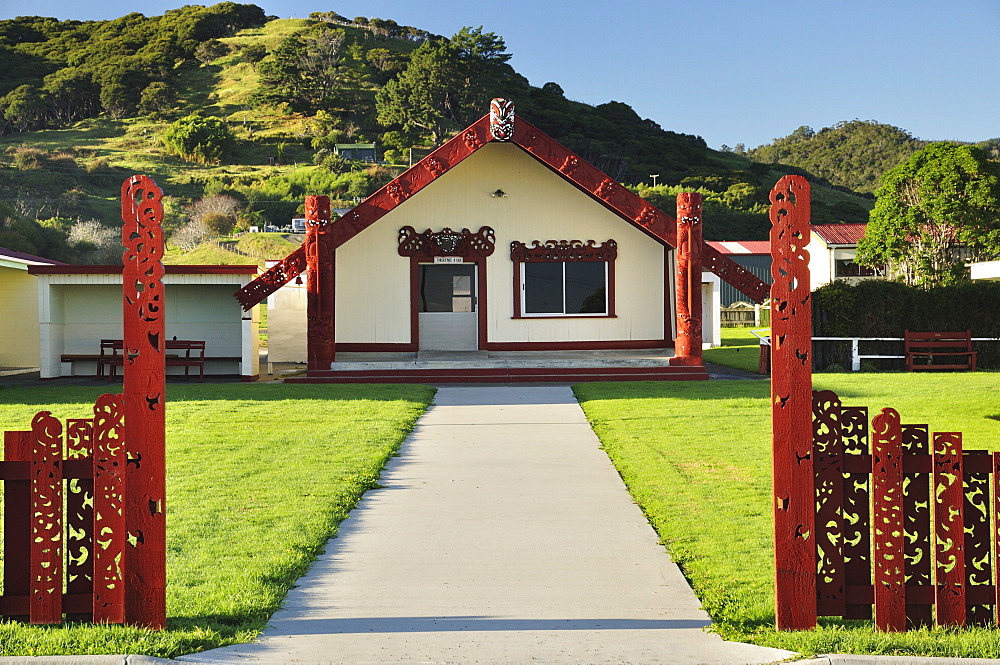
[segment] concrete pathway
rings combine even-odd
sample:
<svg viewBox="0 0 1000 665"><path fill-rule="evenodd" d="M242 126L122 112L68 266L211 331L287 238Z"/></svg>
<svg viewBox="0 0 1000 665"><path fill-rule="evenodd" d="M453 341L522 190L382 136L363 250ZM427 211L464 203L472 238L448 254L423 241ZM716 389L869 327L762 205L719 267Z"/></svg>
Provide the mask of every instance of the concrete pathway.
<svg viewBox="0 0 1000 665"><path fill-rule="evenodd" d="M568 387L445 387L381 477L384 488L368 492L321 557L288 598L258 641L181 657L180 661L207 663L706 663L769 663L795 655L784 651L724 641L704 629L710 621L613 469Z"/></svg>

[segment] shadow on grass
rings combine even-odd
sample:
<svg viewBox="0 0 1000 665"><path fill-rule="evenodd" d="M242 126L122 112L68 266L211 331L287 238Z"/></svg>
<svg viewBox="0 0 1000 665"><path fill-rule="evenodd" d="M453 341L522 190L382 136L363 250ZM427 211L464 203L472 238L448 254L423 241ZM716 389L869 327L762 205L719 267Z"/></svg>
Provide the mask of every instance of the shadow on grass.
<svg viewBox="0 0 1000 665"><path fill-rule="evenodd" d="M182 402L215 400L230 401L271 402L293 400L367 401L410 401L422 404L429 403L435 391L434 387L421 385L379 384L303 384L299 385L274 383L219 383L191 384L167 383L167 403L174 401ZM121 384L77 386L69 385L43 386L0 386L0 405L36 405L40 406L79 403L91 403L101 394L122 392Z"/></svg>

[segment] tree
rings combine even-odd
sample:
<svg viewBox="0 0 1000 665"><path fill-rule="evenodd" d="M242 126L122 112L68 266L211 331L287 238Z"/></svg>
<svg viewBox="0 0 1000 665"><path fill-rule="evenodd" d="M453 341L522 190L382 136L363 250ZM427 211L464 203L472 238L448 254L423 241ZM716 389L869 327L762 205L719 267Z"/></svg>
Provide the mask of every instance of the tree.
<svg viewBox="0 0 1000 665"><path fill-rule="evenodd" d="M70 229L68 236L68 241L79 253L79 262L85 264L112 265L121 263L124 249L122 245L120 229L107 226L94 219L86 221L77 221Z"/></svg>
<svg viewBox="0 0 1000 665"><path fill-rule="evenodd" d="M433 143L438 143L447 129L459 129L467 125L485 112L489 99L507 94L513 85L525 85L507 63L511 55L505 52L504 40L493 33L483 33L481 27L473 29L466 26L449 40L426 41L413 51L408 66L375 95L379 122L384 125L400 124L405 129L417 127L430 132Z"/></svg>
<svg viewBox="0 0 1000 665"><path fill-rule="evenodd" d="M968 278L967 261L1000 256L1000 165L987 159L983 150L974 146L939 142L932 143L883 175L876 193L876 204L871 213L865 236L859 244L856 261L869 266L885 265L889 276L913 284L926 286L944 285Z"/></svg>
<svg viewBox="0 0 1000 665"><path fill-rule="evenodd" d="M176 94L172 88L166 83L157 81L150 84L144 88L141 94L139 104L139 111L143 113L152 114L158 114L163 113L171 109L177 102Z"/></svg>
<svg viewBox="0 0 1000 665"><path fill-rule="evenodd" d="M225 44L217 39L209 39L198 46L194 52L196 59L205 64L224 56L229 53L229 47Z"/></svg>
<svg viewBox="0 0 1000 665"><path fill-rule="evenodd" d="M235 137L222 119L212 116L205 117L195 114L179 118L164 132L162 140L168 151L186 160L206 164L220 164L222 157L235 145Z"/></svg>

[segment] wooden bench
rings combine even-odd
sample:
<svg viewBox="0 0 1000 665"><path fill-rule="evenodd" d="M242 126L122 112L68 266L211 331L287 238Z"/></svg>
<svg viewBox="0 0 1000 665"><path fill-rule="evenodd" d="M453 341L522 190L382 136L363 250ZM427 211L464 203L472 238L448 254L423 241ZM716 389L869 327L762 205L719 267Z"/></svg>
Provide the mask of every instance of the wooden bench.
<svg viewBox="0 0 1000 665"><path fill-rule="evenodd" d="M166 340L165 345L166 356L165 361L166 366L184 367L184 376L189 378L191 367L197 368L200 382L204 382L205 348L205 340ZM119 339L101 339L100 344L100 353L96 355L88 354L61 354L61 362L70 362L82 360L92 360L97 362L96 377L104 377L106 369L109 381L114 381L117 376L117 368L124 365L124 342ZM241 358L222 357L213 360L241 360Z"/></svg>
<svg viewBox="0 0 1000 665"><path fill-rule="evenodd" d="M953 332L912 332L906 329L904 336L906 367L908 371L935 370L962 370L975 371L977 352L972 350L971 331ZM935 363L935 359L944 359L944 363ZM919 358L927 362L916 363Z"/></svg>

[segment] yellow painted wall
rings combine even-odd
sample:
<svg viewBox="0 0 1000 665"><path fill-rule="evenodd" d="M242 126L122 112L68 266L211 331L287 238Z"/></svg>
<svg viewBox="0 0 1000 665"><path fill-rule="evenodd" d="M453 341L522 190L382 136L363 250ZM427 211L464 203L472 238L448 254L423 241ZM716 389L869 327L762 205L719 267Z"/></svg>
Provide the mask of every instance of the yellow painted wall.
<svg viewBox="0 0 1000 665"><path fill-rule="evenodd" d="M397 254L397 235L401 226L413 226L417 231L467 228L475 232L484 225L496 230L496 251L487 261L488 298L487 309L489 342L559 342L663 339L664 247L549 170L515 145L495 142L486 145L337 250L337 342L410 342L409 259ZM601 243L613 238L619 244L616 268L616 318L513 319L513 267L509 251L510 241L591 240ZM493 198L490 194L499 188L508 194L506 198Z"/></svg>
<svg viewBox="0 0 1000 665"><path fill-rule="evenodd" d="M39 367L39 336L37 283L35 277L20 269L0 266L0 367Z"/></svg>

